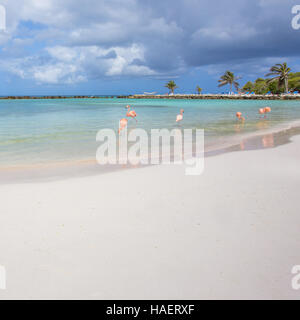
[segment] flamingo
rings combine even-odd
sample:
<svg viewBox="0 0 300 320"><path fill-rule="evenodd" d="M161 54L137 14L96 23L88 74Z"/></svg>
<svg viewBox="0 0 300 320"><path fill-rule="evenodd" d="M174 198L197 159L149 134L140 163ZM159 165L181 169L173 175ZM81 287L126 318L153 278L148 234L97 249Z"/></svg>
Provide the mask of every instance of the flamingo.
<svg viewBox="0 0 300 320"><path fill-rule="evenodd" d="M130 110L130 106L128 104L126 107L128 111L127 112L126 116L129 117L130 117L136 120L137 123L136 115L137 116L136 112L134 110Z"/></svg>
<svg viewBox="0 0 300 320"><path fill-rule="evenodd" d="M265 109L264 108L260 108L259 111L260 116L261 115L265 114Z"/></svg>
<svg viewBox="0 0 300 320"><path fill-rule="evenodd" d="M239 120L245 121L245 119L246 118L242 117L242 113L241 112L237 112L236 115L236 116L238 119Z"/></svg>
<svg viewBox="0 0 300 320"><path fill-rule="evenodd" d="M183 116L184 110L182 109L181 108L180 113L181 114L177 115L176 122L179 122L183 120Z"/></svg>
<svg viewBox="0 0 300 320"><path fill-rule="evenodd" d="M125 129L128 123L128 120L126 118L122 118L119 123L119 132L118 130L119 134L120 134L123 129Z"/></svg>
<svg viewBox="0 0 300 320"><path fill-rule="evenodd" d="M264 116L266 119L266 114L270 112L271 112L271 108L270 107L266 107L263 109L265 116Z"/></svg>
<svg viewBox="0 0 300 320"><path fill-rule="evenodd" d="M269 107L265 107L264 110L265 113L267 113L271 112L271 108Z"/></svg>

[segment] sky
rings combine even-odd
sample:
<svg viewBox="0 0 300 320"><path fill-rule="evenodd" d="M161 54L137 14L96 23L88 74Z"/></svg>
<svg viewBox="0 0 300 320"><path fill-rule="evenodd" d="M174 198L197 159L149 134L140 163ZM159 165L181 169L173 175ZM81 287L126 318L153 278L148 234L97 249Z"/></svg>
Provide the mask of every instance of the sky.
<svg viewBox="0 0 300 320"><path fill-rule="evenodd" d="M291 12L294 5L300 4L300 0L130 0L0 0L0 4L5 8L5 30L0 30L0 95L108 95L150 92L165 93L169 90L163 86L170 80L174 80L178 86L177 93L194 93L198 84L205 93L226 92L228 88L218 88L218 79L227 69L241 77L240 84L265 76L271 66L277 63L287 62L294 72L300 71L300 30L293 29L291 22L295 15ZM3 10L0 10L0 25L3 25Z"/></svg>

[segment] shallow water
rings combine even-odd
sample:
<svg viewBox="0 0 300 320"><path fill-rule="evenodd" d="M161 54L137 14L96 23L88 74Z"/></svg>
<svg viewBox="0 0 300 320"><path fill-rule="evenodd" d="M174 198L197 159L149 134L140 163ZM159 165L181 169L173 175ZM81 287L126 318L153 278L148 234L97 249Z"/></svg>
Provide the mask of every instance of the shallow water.
<svg viewBox="0 0 300 320"><path fill-rule="evenodd" d="M205 143L207 150L212 151L226 145L234 144L241 138L281 128L292 121L300 119L300 101L291 101L205 100L128 100L116 99L22 100L0 100L0 167L51 163L76 160L95 159L95 154L99 145L96 141L96 135L99 129L107 128L118 129L119 120L126 115L125 104L130 104L138 114L138 123L131 119L129 123L129 128L143 128L149 131L154 128L163 129L179 128L174 120L182 107L185 111L181 128L194 128L205 129ZM273 109L266 119L262 118L258 115L258 109L269 105ZM242 112L246 119L245 123L238 123L234 114L238 111Z"/></svg>

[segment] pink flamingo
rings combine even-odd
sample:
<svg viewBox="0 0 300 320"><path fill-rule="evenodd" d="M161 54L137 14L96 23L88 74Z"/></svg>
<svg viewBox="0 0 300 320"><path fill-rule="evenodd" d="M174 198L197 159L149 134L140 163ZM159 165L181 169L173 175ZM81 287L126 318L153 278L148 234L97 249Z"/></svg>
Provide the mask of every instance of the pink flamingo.
<svg viewBox="0 0 300 320"><path fill-rule="evenodd" d="M246 118L242 117L242 113L241 112L237 112L236 115L236 116L238 119L239 120L245 121L245 119Z"/></svg>
<svg viewBox="0 0 300 320"><path fill-rule="evenodd" d="M176 122L179 122L183 120L183 116L184 110L182 109L181 108L180 113L181 114L177 115Z"/></svg>
<svg viewBox="0 0 300 320"><path fill-rule="evenodd" d="M126 116L129 117L130 117L136 120L137 123L136 115L137 116L136 112L134 110L130 110L130 106L128 104L126 107L128 111L127 112Z"/></svg>
<svg viewBox="0 0 300 320"><path fill-rule="evenodd" d="M260 115L261 114L265 114L264 118L266 118L266 114L270 112L271 112L271 108L270 107L266 107L264 108L259 110Z"/></svg>
<svg viewBox="0 0 300 320"><path fill-rule="evenodd" d="M119 132L118 130L119 134L120 134L123 129L125 129L128 123L128 120L125 118L124 118L120 120L119 127Z"/></svg>
<svg viewBox="0 0 300 320"><path fill-rule="evenodd" d="M260 108L259 111L260 116L261 115L265 114L265 109L264 108Z"/></svg>

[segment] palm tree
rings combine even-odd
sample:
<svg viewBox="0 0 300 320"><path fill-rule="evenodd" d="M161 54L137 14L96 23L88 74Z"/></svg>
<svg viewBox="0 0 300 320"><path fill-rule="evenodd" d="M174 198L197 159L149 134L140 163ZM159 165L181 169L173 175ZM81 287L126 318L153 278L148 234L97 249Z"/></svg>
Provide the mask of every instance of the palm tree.
<svg viewBox="0 0 300 320"><path fill-rule="evenodd" d="M196 88L197 93L200 95L202 91L202 88L198 86Z"/></svg>
<svg viewBox="0 0 300 320"><path fill-rule="evenodd" d="M240 77L235 77L233 73L229 71L226 71L224 75L220 78L218 87L221 87L228 84L230 85L230 94L232 91L232 86L233 84L237 91L240 84L236 81L240 79Z"/></svg>
<svg viewBox="0 0 300 320"><path fill-rule="evenodd" d="M174 93L174 91L177 87L178 89L178 87L174 81L172 81L174 80L170 81L164 86L166 87L170 90L173 95Z"/></svg>
<svg viewBox="0 0 300 320"><path fill-rule="evenodd" d="M280 87L284 86L285 90L285 93L288 93L288 84L289 74L291 70L291 69L287 67L287 63L285 62L282 64L276 64L276 65L271 67L270 71L271 72L267 74L266 77L273 76L275 76L274 77L267 80L268 83L278 81L278 86Z"/></svg>

